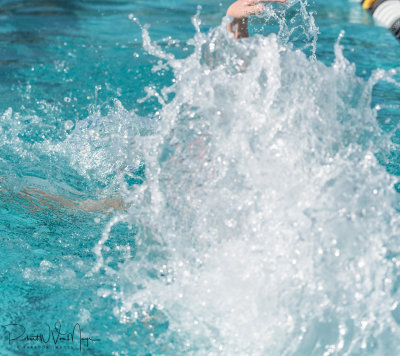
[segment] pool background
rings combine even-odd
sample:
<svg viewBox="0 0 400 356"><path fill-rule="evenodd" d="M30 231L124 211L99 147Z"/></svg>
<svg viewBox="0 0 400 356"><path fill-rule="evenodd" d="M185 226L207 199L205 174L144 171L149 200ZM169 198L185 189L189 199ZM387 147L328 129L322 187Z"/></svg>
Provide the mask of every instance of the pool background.
<svg viewBox="0 0 400 356"><path fill-rule="evenodd" d="M188 114L177 111L184 124L173 129L174 105L185 106L184 95L193 85L175 62L153 48L149 41L143 49L143 30L133 18L151 26L148 30L151 40L183 62L194 78L205 79L198 61L185 58L215 38L223 42L222 29L206 38L197 37L191 18L198 10L196 1L135 2L115 1L22 2L1 1L0 91L1 135L1 277L2 283L1 324L20 323L36 332L60 319L67 328L79 321L85 332L102 340L92 346L88 354L216 354L220 353L289 354L387 354L388 350L398 353L398 309L395 304L398 293L397 202L394 177L400 173L398 153L400 89L397 84L380 81L373 87L368 80L374 70L398 68L399 44L386 29L376 27L356 2L340 1L328 5L317 3L309 5L319 31L314 61L289 50L278 57L278 45L268 36L264 41L258 37L249 45L255 54L273 53L265 63L258 59L268 75L268 65L292 75L293 89L282 104L275 112L277 123L289 124L290 102L310 125L298 130L309 138L310 147L293 128L282 133L286 167L272 166L283 183L282 170L298 174L299 184L312 207L295 209L296 199L270 205L278 221L268 221L270 237L281 232L282 238L262 240L263 216L258 222L260 230L254 232L257 257L247 254L240 238L249 243L244 221L258 220L256 216L217 215L214 222L198 206L199 216L206 218L205 228L183 213L194 206L169 203L191 188L175 168L200 174L193 195L202 197L207 211L225 209L209 199L209 187L202 189L202 180L210 179L211 192L221 200L229 198L219 192L230 181L218 182L197 166L203 148L191 148L187 135L213 149L210 163L223 151L245 160L230 142L202 140L206 133L221 139L244 119L234 109L232 121L204 120L210 129L196 136L187 128L185 114L206 118L217 113L217 107L206 108L206 100L189 105ZM159 189L170 205L161 214L145 199L125 193L125 200L142 199L142 205L125 216L115 215L128 223L115 225L108 236L105 232L114 214L87 213L63 207L24 188L29 187L72 199L99 199L156 177L156 162L145 155L155 148L156 155L164 154L161 181L168 182L170 188L148 188L153 196ZM333 151L341 153L336 167L350 176L352 163L356 190L380 191L375 204L380 214L357 211L371 206L372 197L362 192L360 206L339 200L348 185L324 185L314 194L310 182L321 159ZM292 43L312 58L313 24L296 3L286 15L288 26L303 25L290 36L282 29L280 41ZM353 304L332 296L333 285L320 295L304 292L304 301L295 298L308 283L298 285L290 276L311 271L311 261L321 272L313 282L333 280L357 300ZM330 245L343 222L321 215L317 201L329 206L329 198L334 206L356 213L354 231L339 232L339 244L355 238L357 242L337 256L337 248ZM238 196L226 205L232 207L249 196L251 202L265 202L259 193L276 183L272 178L265 182L235 182ZM202 2L200 32L205 33L220 26L227 4ZM256 274L268 265L286 283L270 282L275 294L262 289L263 276ZM228 63L229 56L250 61L239 43L231 53L227 48L219 50L227 71L241 71ZM364 271L365 289L351 288L358 274L350 269L342 279L331 276L353 263ZM348 126L312 126L314 107L321 109L320 116L349 122ZM278 29L277 21L254 18L252 32L266 35ZM3 332L3 354L44 354L44 350L24 350L9 344ZM174 84L178 86L164 98L146 97L150 89L157 92ZM226 277L213 279L213 274L226 276L225 265L239 276L242 270L249 275L233 281ZM372 163L365 172L358 170L373 151L381 165ZM222 95L217 100L224 110L241 107ZM242 302L247 289L259 298L256 307ZM171 150L171 132L176 132L185 149ZM319 249L330 251L340 261L317 259ZM204 84L206 89L229 85L228 74L217 82ZM303 158L311 174L302 176L295 162ZM176 244L166 242L167 237L148 238L156 233L179 236ZM177 217L189 219L182 224L190 233L168 223ZM288 267L293 261L290 250L304 256L292 271ZM346 63L335 44L342 29L346 31L341 43ZM213 286L211 299L201 292L207 279ZM199 281L197 285L186 281L180 263L186 266L190 278ZM254 103L246 113L256 120L259 114ZM312 146L319 133L327 136L320 146ZM299 92L305 92L309 108L301 106ZM317 92L332 95L325 107ZM259 94L269 100L274 83ZM208 235L199 246L193 241L201 232ZM267 136L269 126L260 120L258 129ZM273 314L278 299L283 300L282 313ZM299 146L303 154L296 158L290 144ZM271 162L266 148L258 162ZM354 145L358 148L343 159L343 152ZM192 259L212 255L198 266ZM93 251L103 235L106 246ZM137 221L153 231L146 236ZM217 217L222 219L228 230L220 230ZM234 226L232 218L243 223L243 229ZM355 253L369 241L368 251ZM173 84L178 74L187 80ZM316 237L320 227L330 232ZM61 354L74 354L78 351L57 350ZM361 134L366 122L372 131ZM150 138L158 131L164 140ZM332 93L326 90L330 83L337 89ZM171 156L184 163L174 166ZM202 321L197 320L202 313L210 315ZM311 80L320 84L313 92ZM335 136L344 144L336 148ZM235 311L225 310L220 300ZM237 265L232 257L238 248ZM370 262L371 270L366 271L365 261ZM300 236L308 243L304 245L295 236ZM196 319L201 327L192 329ZM250 327L259 327L260 336ZM143 142L135 137L151 137ZM277 247L266 253L272 243ZM304 78L295 77L304 70ZM222 245L213 245L212 237Z"/></svg>

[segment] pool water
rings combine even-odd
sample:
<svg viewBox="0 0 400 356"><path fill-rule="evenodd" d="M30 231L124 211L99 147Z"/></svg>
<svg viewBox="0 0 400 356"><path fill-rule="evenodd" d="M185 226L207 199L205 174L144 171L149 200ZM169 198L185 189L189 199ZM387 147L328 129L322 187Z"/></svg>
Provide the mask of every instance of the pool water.
<svg viewBox="0 0 400 356"><path fill-rule="evenodd" d="M400 251L399 244L400 106L400 45L388 30L377 26L357 1L340 0L329 3L289 0L286 5L268 4L263 14L250 20L251 39L234 41L225 29L228 19L222 19L230 2L195 1L55 0L0 0L0 240L1 322L0 355L400 355Z"/></svg>

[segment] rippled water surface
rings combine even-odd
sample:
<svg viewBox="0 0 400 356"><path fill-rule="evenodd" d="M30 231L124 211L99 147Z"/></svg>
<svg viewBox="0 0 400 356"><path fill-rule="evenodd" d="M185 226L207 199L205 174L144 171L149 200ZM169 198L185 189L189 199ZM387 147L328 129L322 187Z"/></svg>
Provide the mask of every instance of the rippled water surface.
<svg viewBox="0 0 400 356"><path fill-rule="evenodd" d="M250 20L251 39L234 41L225 29L228 19L222 19L230 2L90 0L0 0L0 297L0 355L10 355L386 355L400 355L399 248L400 103L400 45L386 29L377 27L357 3L344 0L328 3L291 0L285 5L267 5L263 14Z"/></svg>

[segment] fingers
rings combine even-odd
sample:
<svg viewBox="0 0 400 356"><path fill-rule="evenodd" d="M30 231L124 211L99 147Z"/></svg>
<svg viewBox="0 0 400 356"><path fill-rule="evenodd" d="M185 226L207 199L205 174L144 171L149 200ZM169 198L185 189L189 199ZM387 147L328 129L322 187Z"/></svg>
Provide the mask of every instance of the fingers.
<svg viewBox="0 0 400 356"><path fill-rule="evenodd" d="M253 6L248 6L245 11L246 11L246 17L262 13L264 10L264 5L262 4L257 4Z"/></svg>
<svg viewBox="0 0 400 356"><path fill-rule="evenodd" d="M264 10L264 8L263 4L249 5L245 4L244 2L238 1L233 4L230 7L227 12L227 16L230 16L236 18L246 18L252 15L260 13Z"/></svg>
<svg viewBox="0 0 400 356"><path fill-rule="evenodd" d="M238 0L232 4L229 8L227 12L227 16L230 16L236 18L246 18L252 15L258 14L264 11L264 7L263 3L268 2L286 3L286 0Z"/></svg>
<svg viewBox="0 0 400 356"><path fill-rule="evenodd" d="M238 24L239 24L241 20L237 18L234 18L232 22L227 25L227 30L232 33L235 34L237 30Z"/></svg>
<svg viewBox="0 0 400 356"><path fill-rule="evenodd" d="M245 4L248 5L254 5L261 2L273 2L284 3L288 0L245 0Z"/></svg>
<svg viewBox="0 0 400 356"><path fill-rule="evenodd" d="M261 3L271 2L284 3L287 1L285 0L245 0L245 4L247 8L245 12L249 14L247 16L255 15L260 13L264 11L265 8L263 4Z"/></svg>
<svg viewBox="0 0 400 356"><path fill-rule="evenodd" d="M227 29L230 33L234 33L233 29L234 21L233 21L227 25Z"/></svg>

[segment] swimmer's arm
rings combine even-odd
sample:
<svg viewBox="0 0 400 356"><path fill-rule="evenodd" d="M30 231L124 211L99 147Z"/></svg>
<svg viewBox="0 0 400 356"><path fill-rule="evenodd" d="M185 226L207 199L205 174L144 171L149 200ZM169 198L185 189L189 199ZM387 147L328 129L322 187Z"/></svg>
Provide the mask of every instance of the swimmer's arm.
<svg viewBox="0 0 400 356"><path fill-rule="evenodd" d="M250 16L261 13L264 9L263 3L268 2L272 2L285 3L287 0L238 0L232 4L229 8L227 12L227 16L235 17L233 18L237 19L242 18L247 18Z"/></svg>
<svg viewBox="0 0 400 356"><path fill-rule="evenodd" d="M53 208L52 203L57 203L62 206L67 207L74 210L83 210L89 212L97 212L106 211L110 209L119 210L125 210L129 208L121 198L107 198L99 200L95 200L89 199L77 201L70 199L49 194L40 190L32 188L25 188L21 193L25 198L30 197L33 199L25 199L28 201L31 201L34 206L39 209L42 207L46 207ZM32 200L37 200L37 204L34 204Z"/></svg>
<svg viewBox="0 0 400 356"><path fill-rule="evenodd" d="M121 198L107 198L98 201L92 200L90 199L78 202L74 202L77 203L80 209L90 212L96 212L103 211L107 209L122 210L126 210L128 207Z"/></svg>
<svg viewBox="0 0 400 356"><path fill-rule="evenodd" d="M238 0L231 5L228 10L226 15L235 18L227 27L229 32L233 33L235 35L235 39L244 38L248 37L248 17L254 15L258 14L264 11L264 7L263 2L272 2L285 3L287 0Z"/></svg>

